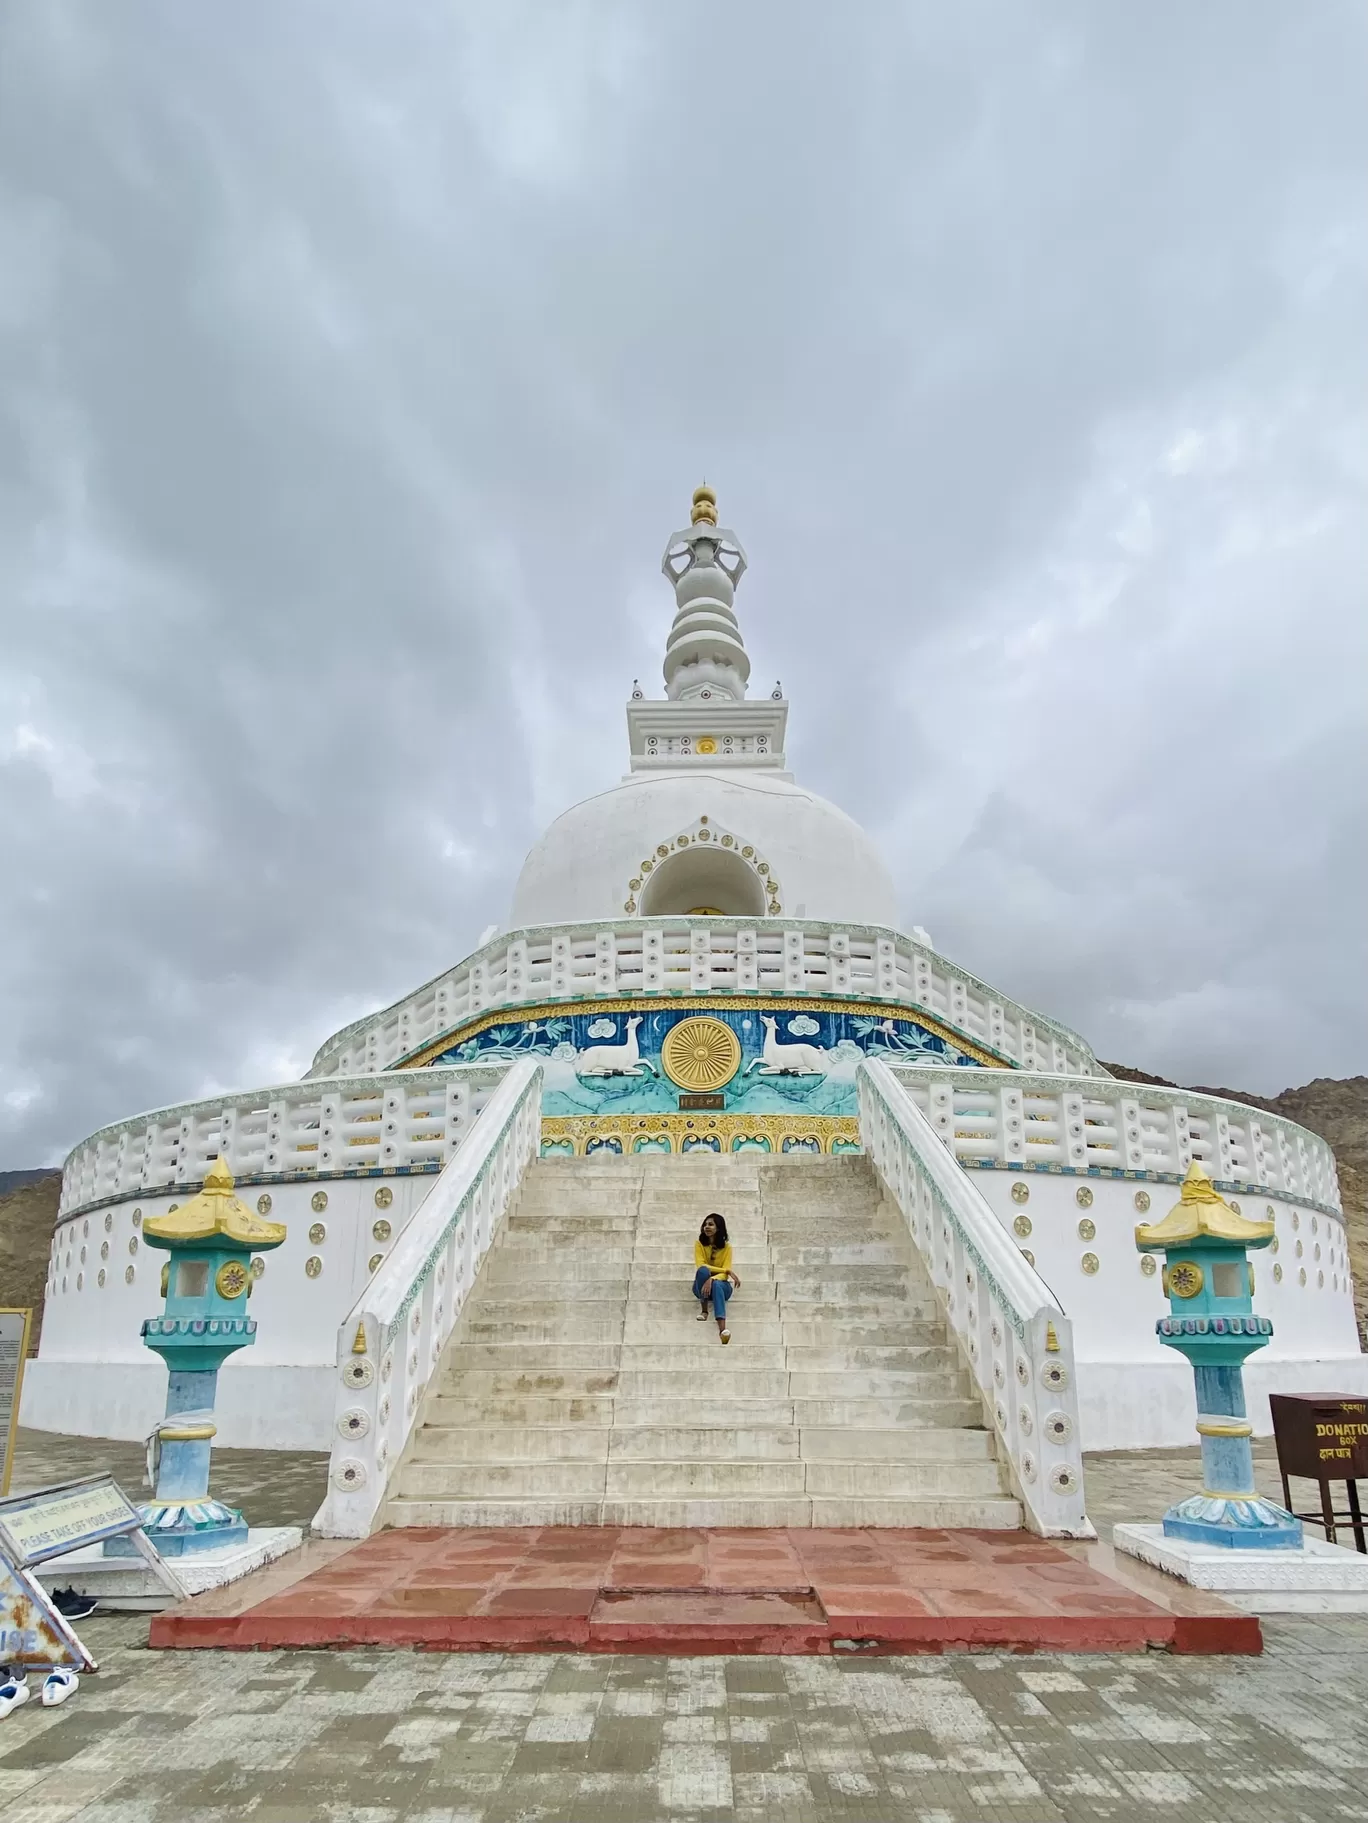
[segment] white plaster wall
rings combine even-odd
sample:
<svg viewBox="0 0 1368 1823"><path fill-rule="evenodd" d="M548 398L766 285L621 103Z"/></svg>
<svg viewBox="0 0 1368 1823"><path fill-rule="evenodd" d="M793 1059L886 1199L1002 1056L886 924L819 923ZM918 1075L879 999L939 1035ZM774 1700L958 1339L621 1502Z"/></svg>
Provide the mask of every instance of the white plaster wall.
<svg viewBox="0 0 1368 1823"><path fill-rule="evenodd" d="M337 1329L369 1277L369 1258L388 1252L438 1173L239 1186L238 1194L253 1208L264 1189L271 1195L271 1219L286 1223L287 1239L264 1257L265 1273L255 1284L247 1309L258 1322L257 1341L228 1359L220 1378L220 1443L261 1446L328 1448ZM26 1370L21 1417L24 1424L79 1435L141 1438L164 1410L166 1368L141 1342L141 1323L162 1309L158 1278L168 1254L144 1243L135 1212L144 1220L188 1199L184 1189L118 1203L63 1222L55 1232L39 1357ZM377 1208L374 1195L383 1184L393 1193L390 1208ZM372 1225L382 1219L392 1226L388 1241L376 1241ZM318 1277L309 1277L304 1267L311 1256L324 1262ZM322 1242L310 1242L309 1229L320 1222L327 1232ZM311 1201L319 1191L327 1195L327 1209L315 1212Z"/></svg>
<svg viewBox="0 0 1368 1823"><path fill-rule="evenodd" d="M77 1436L101 1436L141 1442L164 1414L167 1376L163 1364L144 1349L145 1360L104 1364L87 1361L33 1360L26 1368L21 1416L24 1426ZM224 1447L327 1451L331 1446L337 1375L334 1363L285 1365L254 1360L249 1348L230 1358L221 1371L216 1409L218 1428L216 1444Z"/></svg>
<svg viewBox="0 0 1368 1823"><path fill-rule="evenodd" d="M569 809L554 822L528 855L515 889L510 927L623 917L630 881L643 860L702 816L761 851L780 883L782 908L791 916L892 926L897 922L896 896L889 873L872 841L850 817L833 805L777 775L692 771L682 774L640 774Z"/></svg>
<svg viewBox="0 0 1368 1823"><path fill-rule="evenodd" d="M1190 1365L1169 1350L1161 1351L1169 1358L1138 1363L1111 1361L1078 1361L1081 1436L1085 1450L1120 1450L1197 1445L1194 1379ZM1249 1417L1256 1436L1272 1435L1269 1394L1338 1394L1368 1398L1368 1358L1361 1354L1327 1359L1297 1358L1269 1359L1270 1348L1246 1363L1244 1378Z"/></svg>

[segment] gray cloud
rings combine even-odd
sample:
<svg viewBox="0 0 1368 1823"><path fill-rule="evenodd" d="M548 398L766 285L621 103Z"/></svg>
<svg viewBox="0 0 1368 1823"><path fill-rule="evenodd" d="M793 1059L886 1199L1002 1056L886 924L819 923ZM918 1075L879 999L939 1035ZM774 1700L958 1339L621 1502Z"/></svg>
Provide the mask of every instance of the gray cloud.
<svg viewBox="0 0 1368 1823"><path fill-rule="evenodd" d="M0 19L0 1005L0 1164L32 1165L133 1108L298 1072L327 1031L437 972L504 914L520 857L552 814L625 769L622 703L634 675L655 686L671 602L654 566L700 475L713 480L753 562L738 601L761 688L783 676L799 773L886 840L906 908L949 954L1146 1068L1262 1088L1365 1067L1362 955L1365 355L1363 12L1347 4L1001 8L562 5L163 4L13 0Z"/></svg>

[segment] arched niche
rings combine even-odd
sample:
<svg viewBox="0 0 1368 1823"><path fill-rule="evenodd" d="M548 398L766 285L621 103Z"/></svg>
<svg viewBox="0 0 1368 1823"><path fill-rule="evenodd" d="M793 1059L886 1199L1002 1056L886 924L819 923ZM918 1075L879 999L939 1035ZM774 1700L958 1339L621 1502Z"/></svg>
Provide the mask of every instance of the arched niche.
<svg viewBox="0 0 1368 1823"><path fill-rule="evenodd" d="M763 880L735 849L698 844L674 853L659 863L641 888L637 916L645 917L712 914L740 918L760 918L766 916L766 898Z"/></svg>

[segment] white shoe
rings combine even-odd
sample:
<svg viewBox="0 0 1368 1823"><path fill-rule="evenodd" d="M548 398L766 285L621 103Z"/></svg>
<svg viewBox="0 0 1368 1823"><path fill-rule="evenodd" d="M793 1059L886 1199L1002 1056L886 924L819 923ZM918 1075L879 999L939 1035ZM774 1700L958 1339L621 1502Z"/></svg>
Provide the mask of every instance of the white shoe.
<svg viewBox="0 0 1368 1823"><path fill-rule="evenodd" d="M52 1707L59 1706L79 1688L79 1676L74 1671L58 1669L51 1672L44 1681L41 1693L42 1706Z"/></svg>
<svg viewBox="0 0 1368 1823"><path fill-rule="evenodd" d="M725 1345L729 1343L731 1339L731 1334L729 1328L724 1326L719 1332L720 1342Z"/></svg>
<svg viewBox="0 0 1368 1823"><path fill-rule="evenodd" d="M21 1706L29 1700L31 1693L26 1680L26 1674L20 1672L10 1676L0 1687L0 1718L7 1716L15 1709Z"/></svg>

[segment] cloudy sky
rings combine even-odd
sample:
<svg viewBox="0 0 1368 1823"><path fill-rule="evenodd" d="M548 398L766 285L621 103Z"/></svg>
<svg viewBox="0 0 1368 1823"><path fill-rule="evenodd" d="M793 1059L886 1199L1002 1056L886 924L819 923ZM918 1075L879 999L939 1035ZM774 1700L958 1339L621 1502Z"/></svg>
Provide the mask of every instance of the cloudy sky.
<svg viewBox="0 0 1368 1823"><path fill-rule="evenodd" d="M298 1075L325 1034L446 967L503 917L522 854L554 813L625 770L624 699L637 675L654 691L672 603L658 557L705 475L752 559L738 602L761 690L778 675L791 699L791 763L885 842L905 908L951 957L1088 1034L1101 1053L1175 1077L1265 1090L1368 1068L1363 961L1368 129L1362 86L1368 15L1357 3L757 4L372 0L7 0L0 33L0 1167L48 1162L98 1124L167 1101Z"/></svg>

